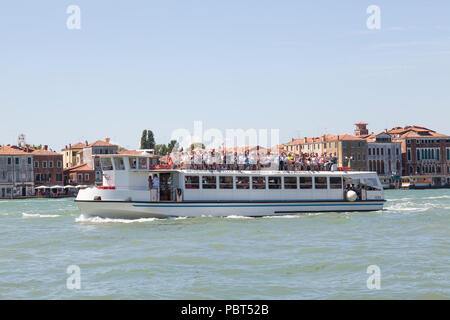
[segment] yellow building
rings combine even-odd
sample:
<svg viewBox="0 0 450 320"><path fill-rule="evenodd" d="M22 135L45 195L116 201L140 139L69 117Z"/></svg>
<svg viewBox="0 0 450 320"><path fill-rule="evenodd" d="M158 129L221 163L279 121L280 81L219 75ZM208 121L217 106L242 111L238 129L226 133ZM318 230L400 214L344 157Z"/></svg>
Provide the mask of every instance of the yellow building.
<svg viewBox="0 0 450 320"><path fill-rule="evenodd" d="M83 150L83 149L86 145L80 142L73 145L70 144L63 149L62 148L63 159L63 163L64 169L70 168L79 164L78 162L77 164L77 154Z"/></svg>
<svg viewBox="0 0 450 320"><path fill-rule="evenodd" d="M319 137L296 139L284 145L284 149L295 154L309 154L313 153L321 155L325 154L332 155L336 155L338 159L338 167L347 167L350 165L351 169L357 171L367 171L367 141L359 137L346 134L340 135L331 135L327 134Z"/></svg>

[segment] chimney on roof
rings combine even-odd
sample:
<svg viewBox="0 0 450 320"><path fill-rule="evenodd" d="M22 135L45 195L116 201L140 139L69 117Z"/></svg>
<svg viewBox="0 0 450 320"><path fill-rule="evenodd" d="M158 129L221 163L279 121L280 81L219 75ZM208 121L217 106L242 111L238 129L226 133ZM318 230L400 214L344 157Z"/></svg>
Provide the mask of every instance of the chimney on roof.
<svg viewBox="0 0 450 320"><path fill-rule="evenodd" d="M44 145L43 150L48 150L48 145Z"/></svg>
<svg viewBox="0 0 450 320"><path fill-rule="evenodd" d="M88 141L86 139L85 144L87 147L88 145Z"/></svg>
<svg viewBox="0 0 450 320"><path fill-rule="evenodd" d="M110 143L110 139L111 138L107 137L105 138L105 142L109 144Z"/></svg>
<svg viewBox="0 0 450 320"><path fill-rule="evenodd" d="M354 135L357 136L366 135L368 134L367 123L363 122L359 122L355 124L356 126L356 130L355 128Z"/></svg>

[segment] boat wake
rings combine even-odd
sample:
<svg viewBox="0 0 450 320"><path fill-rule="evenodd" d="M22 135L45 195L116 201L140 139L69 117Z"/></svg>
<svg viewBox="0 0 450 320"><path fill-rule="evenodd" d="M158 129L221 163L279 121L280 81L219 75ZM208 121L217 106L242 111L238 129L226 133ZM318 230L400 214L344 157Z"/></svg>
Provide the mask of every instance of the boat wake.
<svg viewBox="0 0 450 320"><path fill-rule="evenodd" d="M127 223L125 224L132 223L136 223L150 222L158 220L162 220L161 219L155 218L150 218L130 219L122 219L95 217L88 217L84 215L81 215L75 219L76 222L87 223Z"/></svg>
<svg viewBox="0 0 450 320"><path fill-rule="evenodd" d="M59 215L40 214L36 214L22 213L22 216L25 217L33 217L37 218L35 217L44 218L52 218L61 216Z"/></svg>
<svg viewBox="0 0 450 320"><path fill-rule="evenodd" d="M246 216L232 215L228 215L230 216L225 216L225 218L230 219L256 219L253 217Z"/></svg>

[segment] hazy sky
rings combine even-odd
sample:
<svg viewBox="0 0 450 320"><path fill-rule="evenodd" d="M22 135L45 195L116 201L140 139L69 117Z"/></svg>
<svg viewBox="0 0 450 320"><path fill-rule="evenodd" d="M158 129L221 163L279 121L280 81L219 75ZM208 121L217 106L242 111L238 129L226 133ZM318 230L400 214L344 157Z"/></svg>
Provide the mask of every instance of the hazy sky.
<svg viewBox="0 0 450 320"><path fill-rule="evenodd" d="M78 0L64 1L25 1L1 1L0 9L0 144L16 143L18 134L24 133L31 144L47 144L57 150L67 144L86 140L91 141L108 137L127 148L137 148L142 130L148 128L154 131L157 143L167 143L172 131L178 128L193 130L193 121L203 121L205 129L250 128L279 128L283 142L293 137L315 136L325 133L353 133L353 122L369 121L369 130L375 132L398 125L419 124L450 135L450 1L390 1L336 1L198 0L122 1ZM373 4L381 7L381 30L370 30L366 27L367 7ZM68 5L78 5L81 10L81 30L69 30L66 25Z"/></svg>

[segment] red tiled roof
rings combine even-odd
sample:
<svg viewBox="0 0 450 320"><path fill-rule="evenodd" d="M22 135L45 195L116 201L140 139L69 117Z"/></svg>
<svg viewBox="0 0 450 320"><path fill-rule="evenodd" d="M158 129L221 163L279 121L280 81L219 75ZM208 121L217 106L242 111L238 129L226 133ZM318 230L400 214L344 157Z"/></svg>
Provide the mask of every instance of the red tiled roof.
<svg viewBox="0 0 450 320"><path fill-rule="evenodd" d="M413 126L407 126L403 128L401 127L396 127L392 129L387 131L387 133L391 135L395 135L396 140L397 139L414 138L433 137L437 137L435 138L443 137L441 138L449 137L446 135L437 133L433 130L420 126L415 125Z"/></svg>
<svg viewBox="0 0 450 320"><path fill-rule="evenodd" d="M32 149L31 152L31 154L36 155L61 155L61 154L54 151L39 149Z"/></svg>
<svg viewBox="0 0 450 320"><path fill-rule="evenodd" d="M85 147L86 145L86 144L79 142L77 143L76 143L70 146L70 148L68 147L61 150L64 151L76 149L81 149Z"/></svg>
<svg viewBox="0 0 450 320"><path fill-rule="evenodd" d="M5 146L0 146L0 155L29 155L30 153L31 152L27 152L20 148L16 146L12 146L9 145Z"/></svg>
<svg viewBox="0 0 450 320"><path fill-rule="evenodd" d="M98 140L88 145L88 147L97 146L117 146L115 145L102 140Z"/></svg>
<svg viewBox="0 0 450 320"><path fill-rule="evenodd" d="M134 150L121 150L117 151L118 154L129 155L142 155L143 152L142 151Z"/></svg>
<svg viewBox="0 0 450 320"><path fill-rule="evenodd" d="M70 172L85 171L94 171L89 165L85 164L81 164L76 166L74 166L63 170L66 172Z"/></svg>

